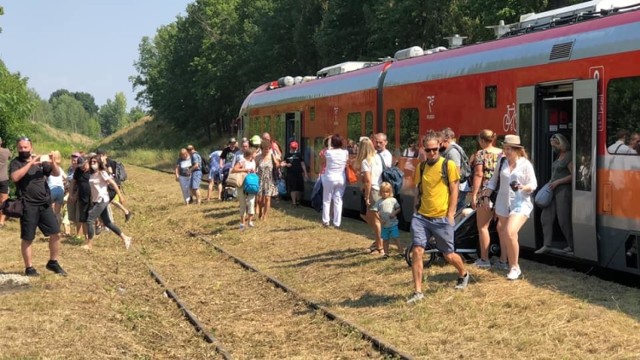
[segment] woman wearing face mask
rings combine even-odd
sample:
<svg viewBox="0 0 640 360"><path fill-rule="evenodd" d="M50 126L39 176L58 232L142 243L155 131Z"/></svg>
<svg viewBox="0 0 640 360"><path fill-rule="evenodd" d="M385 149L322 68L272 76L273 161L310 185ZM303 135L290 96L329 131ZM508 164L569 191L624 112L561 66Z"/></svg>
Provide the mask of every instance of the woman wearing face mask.
<svg viewBox="0 0 640 360"><path fill-rule="evenodd" d="M553 197L550 205L542 209L541 218L542 227L544 238L544 245L534 253L538 254L542 254L550 250L553 237L554 224L556 217L558 220L558 224L567 242L567 246L563 251L569 253L573 252L572 222L571 217L571 204L572 196L571 192L572 172L572 155L569 142L562 134L554 134L549 141L554 153L558 155L552 165L552 173L548 184L551 191L553 191Z"/></svg>
<svg viewBox="0 0 640 360"><path fill-rule="evenodd" d="M111 185L119 197L121 202L124 203L124 197L114 180L108 173L104 164L100 156L94 155L88 160L90 165L90 171L91 175L89 181L91 188L91 196L92 206L88 213L87 221L88 227L88 243L84 246L87 250L92 248L92 240L95 235L95 220L100 217L104 225L123 240L126 249L129 249L132 241L131 237L125 235L110 219L107 208L109 204L108 186Z"/></svg>

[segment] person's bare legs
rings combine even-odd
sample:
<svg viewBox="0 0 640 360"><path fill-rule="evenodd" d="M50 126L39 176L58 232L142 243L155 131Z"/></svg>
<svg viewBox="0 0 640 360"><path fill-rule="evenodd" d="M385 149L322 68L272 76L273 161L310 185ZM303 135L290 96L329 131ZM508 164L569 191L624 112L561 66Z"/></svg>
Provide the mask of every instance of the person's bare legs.
<svg viewBox="0 0 640 360"><path fill-rule="evenodd" d="M489 250L490 240L489 227L491 220L493 217L493 211L485 207L478 207L476 213L477 227L479 236L479 240L480 258L487 261L489 260Z"/></svg>
<svg viewBox="0 0 640 360"><path fill-rule="evenodd" d="M2 211L0 211L0 226L4 226L6 218L6 217ZM6 194L2 193L1 195L0 193L0 204L1 204L6 200L8 199L8 194Z"/></svg>

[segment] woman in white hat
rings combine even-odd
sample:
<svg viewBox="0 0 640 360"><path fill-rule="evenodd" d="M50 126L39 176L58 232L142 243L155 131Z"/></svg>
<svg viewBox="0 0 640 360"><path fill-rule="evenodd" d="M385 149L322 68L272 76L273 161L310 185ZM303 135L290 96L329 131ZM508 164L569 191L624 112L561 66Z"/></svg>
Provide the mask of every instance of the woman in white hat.
<svg viewBox="0 0 640 360"><path fill-rule="evenodd" d="M529 217L533 209L531 194L537 187L537 182L533 167L521 143L519 135L507 135L503 144L504 155L507 159L500 168L495 171L486 188L483 192L483 200L488 207L489 197L493 191L498 191L495 207L495 212L499 218L498 229L501 243L506 245L506 249L501 250L506 251L510 270L506 277L510 280L515 280L521 277L522 273L518 264L519 252L518 233Z"/></svg>

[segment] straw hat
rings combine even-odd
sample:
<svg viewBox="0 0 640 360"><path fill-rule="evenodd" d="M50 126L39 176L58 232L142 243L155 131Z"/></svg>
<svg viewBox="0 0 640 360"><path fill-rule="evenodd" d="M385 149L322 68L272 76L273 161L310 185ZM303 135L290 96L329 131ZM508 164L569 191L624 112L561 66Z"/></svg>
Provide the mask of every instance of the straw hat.
<svg viewBox="0 0 640 360"><path fill-rule="evenodd" d="M506 135L504 141L502 142L503 146L509 146L513 147L522 148L523 147L521 143L520 136L516 135Z"/></svg>

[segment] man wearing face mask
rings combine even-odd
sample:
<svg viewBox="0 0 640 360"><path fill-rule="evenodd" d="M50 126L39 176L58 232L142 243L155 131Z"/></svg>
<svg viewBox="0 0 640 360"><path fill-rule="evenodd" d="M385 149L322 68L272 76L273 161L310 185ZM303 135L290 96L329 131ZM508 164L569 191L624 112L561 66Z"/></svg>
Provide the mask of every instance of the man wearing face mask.
<svg viewBox="0 0 640 360"><path fill-rule="evenodd" d="M32 263L32 243L35 237L36 226L43 232L44 236L49 236L50 261L45 265L47 269L59 275L66 276L66 273L58 263L58 257L60 248L59 225L52 209L50 191L46 182L46 177L50 175L57 176L61 173L57 163L49 161L51 154L45 159L45 155L32 155L32 144L29 139L23 137L18 140L17 145L18 157L12 160L10 164L10 178L15 184L20 198L23 202L24 206L23 214L20 219L21 235L21 251L25 266L25 276L39 276Z"/></svg>

